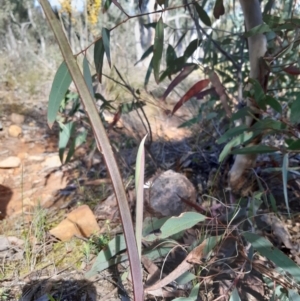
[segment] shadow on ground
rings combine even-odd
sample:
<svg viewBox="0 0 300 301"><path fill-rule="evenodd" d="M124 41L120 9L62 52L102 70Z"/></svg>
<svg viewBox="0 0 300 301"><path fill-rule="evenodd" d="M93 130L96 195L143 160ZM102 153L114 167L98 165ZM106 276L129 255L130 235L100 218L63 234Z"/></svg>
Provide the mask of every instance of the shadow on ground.
<svg viewBox="0 0 300 301"><path fill-rule="evenodd" d="M97 294L96 289L93 283L85 279L81 280L77 280L71 279L65 280L61 279L57 280L49 279L43 280L37 280L28 282L23 288L22 295L19 299L19 301L46 301L51 300L78 301L82 300L91 301L97 301Z"/></svg>

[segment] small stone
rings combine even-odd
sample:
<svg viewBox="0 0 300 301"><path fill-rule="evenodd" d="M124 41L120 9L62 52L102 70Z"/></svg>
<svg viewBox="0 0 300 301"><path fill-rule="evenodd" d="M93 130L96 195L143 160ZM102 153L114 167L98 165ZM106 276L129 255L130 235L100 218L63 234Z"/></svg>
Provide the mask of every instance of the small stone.
<svg viewBox="0 0 300 301"><path fill-rule="evenodd" d="M29 161L38 162L40 162L44 161L45 157L44 159L44 156L40 155L30 155L28 158Z"/></svg>
<svg viewBox="0 0 300 301"><path fill-rule="evenodd" d="M9 136L17 138L20 137L21 133L22 135L22 130L20 126L16 125L11 125L8 130Z"/></svg>
<svg viewBox="0 0 300 301"><path fill-rule="evenodd" d="M15 156L11 156L5 159L0 161L0 168L15 168L20 166L21 162L20 158L19 158Z"/></svg>
<svg viewBox="0 0 300 301"><path fill-rule="evenodd" d="M26 152L21 152L19 153L18 153L17 157L21 159L21 160L29 158L28 157L28 153Z"/></svg>
<svg viewBox="0 0 300 301"><path fill-rule="evenodd" d="M60 155L53 155L55 156L48 157L42 164L43 167L48 168L52 168L59 167L61 166L61 162L59 156Z"/></svg>
<svg viewBox="0 0 300 301"><path fill-rule="evenodd" d="M10 117L11 121L15 124L16 124L20 125L24 123L25 118L24 115L23 115L16 113L12 113Z"/></svg>

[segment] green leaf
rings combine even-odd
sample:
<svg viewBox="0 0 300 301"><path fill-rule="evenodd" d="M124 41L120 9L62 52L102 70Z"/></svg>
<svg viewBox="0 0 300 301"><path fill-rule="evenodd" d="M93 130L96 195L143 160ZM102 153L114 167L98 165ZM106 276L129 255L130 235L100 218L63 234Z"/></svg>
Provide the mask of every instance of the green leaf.
<svg viewBox="0 0 300 301"><path fill-rule="evenodd" d="M230 153L235 154L255 154L270 153L275 152L278 150L271 147L264 145L254 145L256 146L251 146L239 149L234 150Z"/></svg>
<svg viewBox="0 0 300 301"><path fill-rule="evenodd" d="M190 127L195 124L199 123L200 120L201 122L202 117L203 116L199 115L198 116L191 119L185 122L184 122L177 127L179 128Z"/></svg>
<svg viewBox="0 0 300 301"><path fill-rule="evenodd" d="M180 285L184 285L195 279L196 277L193 273L189 272L186 272L184 273L176 279L176 282Z"/></svg>
<svg viewBox="0 0 300 301"><path fill-rule="evenodd" d="M296 290L288 289L288 296L290 301L300 301L300 296Z"/></svg>
<svg viewBox="0 0 300 301"><path fill-rule="evenodd" d="M298 139L293 141L289 144L288 149L293 150L300 150L300 139Z"/></svg>
<svg viewBox="0 0 300 301"><path fill-rule="evenodd" d="M111 64L110 49L110 31L106 28L102 28L102 36L103 44L105 52L108 62L110 68L111 68Z"/></svg>
<svg viewBox="0 0 300 301"><path fill-rule="evenodd" d="M186 212L179 215L181 216L176 217L172 217L167 220L161 227L160 230L160 234L151 234L143 238L147 241L153 241L159 239L163 239L167 238L184 230L188 229L192 227L199 222L204 221L207 217L203 215L195 212Z"/></svg>
<svg viewBox="0 0 300 301"><path fill-rule="evenodd" d="M229 142L226 144L221 153L219 156L219 162L222 162L225 158L231 151L233 147L237 146L246 142L255 137L256 136L252 133L254 132L245 132L234 138Z"/></svg>
<svg viewBox="0 0 300 301"><path fill-rule="evenodd" d="M199 46L200 45L202 40L196 39L192 41L191 41L189 45L187 47L184 52L184 55L183 55L186 61L189 57L193 56L192 55Z"/></svg>
<svg viewBox="0 0 300 301"><path fill-rule="evenodd" d="M195 298L196 301L197 299L199 294L200 284L201 283L197 283L193 288L190 293L189 296L191 298Z"/></svg>
<svg viewBox="0 0 300 301"><path fill-rule="evenodd" d="M176 73L180 71L183 67L187 65L184 56L183 56L176 58L173 62L171 66L168 67L161 75L159 81L162 82L166 77Z"/></svg>
<svg viewBox="0 0 300 301"><path fill-rule="evenodd" d="M167 67L171 66L173 62L177 57L175 50L172 45L169 44L167 48L166 55L166 63Z"/></svg>
<svg viewBox="0 0 300 301"><path fill-rule="evenodd" d="M297 282L300 282L300 269L298 265L292 260L282 252L273 246L270 241L256 234L248 232L245 232L243 235L247 241L251 243L254 249L255 249L263 256L274 262L276 266L288 272Z"/></svg>
<svg viewBox="0 0 300 301"><path fill-rule="evenodd" d="M266 118L262 120L260 120L257 122L255 124L251 129L263 131L264 130L270 130L281 131L285 129L286 129L286 124L283 123L279 121L271 119L272 118Z"/></svg>
<svg viewBox="0 0 300 301"><path fill-rule="evenodd" d="M289 217L290 217L290 212L288 196L287 189L288 174L289 164L289 157L288 153L286 154L284 154L283 159L282 170L283 188L285 202Z"/></svg>
<svg viewBox="0 0 300 301"><path fill-rule="evenodd" d="M115 264L123 261L129 258L128 257L127 255L120 256L115 259L111 260L117 253L126 249L126 245L124 235L119 235L110 241L105 250L100 251L90 271L88 271L85 275L85 277L89 278Z"/></svg>
<svg viewBox="0 0 300 301"><path fill-rule="evenodd" d="M109 8L112 2L112 0L106 0L104 4L103 11L104 14Z"/></svg>
<svg viewBox="0 0 300 301"><path fill-rule="evenodd" d="M206 25L210 27L211 25L211 21L205 10L197 3L194 3L194 5L198 14L199 17L202 22Z"/></svg>
<svg viewBox="0 0 300 301"><path fill-rule="evenodd" d="M298 94L296 99L293 102L290 109L290 119L291 123L296 124L298 124L300 119L300 95Z"/></svg>
<svg viewBox="0 0 300 301"><path fill-rule="evenodd" d="M243 124L234 128L230 129L221 136L217 141L218 144L221 144L228 140L228 139L240 134L248 130L249 130L248 126L247 126Z"/></svg>
<svg viewBox="0 0 300 301"><path fill-rule="evenodd" d="M251 94L254 96L255 100L262 109L265 109L265 105L263 101L265 96L263 89L258 81L251 78L250 77L249 81L252 85L252 86L251 90L255 90L250 92L252 92Z"/></svg>
<svg viewBox="0 0 300 301"><path fill-rule="evenodd" d="M138 61L133 65L136 65L140 62L142 61L147 57L153 52L153 45L152 45L144 52L139 61Z"/></svg>
<svg viewBox="0 0 300 301"><path fill-rule="evenodd" d="M92 78L89 66L89 63L86 57L87 56L84 56L83 65L83 73L85 81L87 85L92 96L93 98L94 96L94 91L93 87Z"/></svg>
<svg viewBox="0 0 300 301"><path fill-rule="evenodd" d="M103 42L103 38L101 38L97 41L96 42L94 48L94 60L96 72L97 73L99 82L101 83L102 79L102 72L104 55L105 51Z"/></svg>
<svg viewBox="0 0 300 301"><path fill-rule="evenodd" d="M240 109L235 113L232 115L231 120L232 121L239 119L245 118L247 116L251 116L251 114L253 114L250 108L246 106Z"/></svg>
<svg viewBox="0 0 300 301"><path fill-rule="evenodd" d="M157 83L159 83L159 77L161 60L163 51L164 33L164 24L161 16L160 18L156 25L155 32L155 36L153 53L153 64L154 76Z"/></svg>
<svg viewBox="0 0 300 301"><path fill-rule="evenodd" d="M236 287L235 286L231 294L229 301L241 301L239 294Z"/></svg>
<svg viewBox="0 0 300 301"><path fill-rule="evenodd" d="M271 31L270 27L266 24L262 24L257 26L256 26L252 28L249 31L245 32L244 36L248 38L249 37L259 34L261 34Z"/></svg>
<svg viewBox="0 0 300 301"><path fill-rule="evenodd" d="M282 108L279 102L273 97L269 95L266 95L264 100L265 104L270 106L272 108L279 113L282 113Z"/></svg>
<svg viewBox="0 0 300 301"><path fill-rule="evenodd" d="M146 74L144 82L144 86L146 89L147 84L148 86L149 81L153 68L153 56L149 64Z"/></svg>
<svg viewBox="0 0 300 301"><path fill-rule="evenodd" d="M49 99L48 106L47 119L49 127L52 128L54 121L55 123L56 117L63 99L65 96L72 81L69 71L66 65L65 61L63 61L57 71L54 78L51 89Z"/></svg>
<svg viewBox="0 0 300 301"><path fill-rule="evenodd" d="M60 123L59 143L59 156L62 163L63 163L63 158L64 152L72 134L73 134L75 127L73 126L75 126L74 122L70 122L66 124L64 124Z"/></svg>

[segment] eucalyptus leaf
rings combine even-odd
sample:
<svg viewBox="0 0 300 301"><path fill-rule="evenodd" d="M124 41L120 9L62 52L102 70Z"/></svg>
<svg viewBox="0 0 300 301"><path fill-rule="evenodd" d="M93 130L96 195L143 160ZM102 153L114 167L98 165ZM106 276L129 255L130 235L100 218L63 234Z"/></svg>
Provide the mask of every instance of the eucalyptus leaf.
<svg viewBox="0 0 300 301"><path fill-rule="evenodd" d="M196 2L195 1L194 5L198 14L199 17L202 22L206 25L210 27L211 25L211 21L205 10L204 10L202 6L201 6Z"/></svg>
<svg viewBox="0 0 300 301"><path fill-rule="evenodd" d="M245 232L243 235L247 241L251 243L254 249L256 249L261 255L274 262L276 266L277 266L283 270L285 270L298 282L300 282L300 268L295 262L282 252L278 249L274 247L270 241L265 238L253 233Z"/></svg>
<svg viewBox="0 0 300 301"><path fill-rule="evenodd" d="M52 128L53 123L55 122L56 118L58 112L63 99L65 96L72 81L72 79L66 64L64 60L59 67L55 75L52 85L49 97L47 116L47 119L49 127Z"/></svg>
<svg viewBox="0 0 300 301"><path fill-rule="evenodd" d="M154 76L157 83L159 83L160 66L161 62L162 55L163 51L164 35L164 25L162 17L160 17L160 18L156 25L155 30L154 46L153 51L153 64Z"/></svg>

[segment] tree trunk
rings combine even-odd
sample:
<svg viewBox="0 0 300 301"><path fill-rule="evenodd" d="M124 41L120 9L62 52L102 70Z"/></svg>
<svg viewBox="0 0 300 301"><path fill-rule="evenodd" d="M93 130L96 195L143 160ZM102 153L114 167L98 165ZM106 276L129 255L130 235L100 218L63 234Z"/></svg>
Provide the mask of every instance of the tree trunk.
<svg viewBox="0 0 300 301"><path fill-rule="evenodd" d="M255 165L257 156L253 154L249 154L245 155L237 155L234 163L229 173L229 184L233 193L239 196L243 196L247 194L249 190L249 172ZM253 79L258 80L262 87L266 87L266 74L261 69L260 62L260 58L265 55L267 48L266 37L262 34L257 34L248 38L250 68L250 77ZM262 16L260 4L258 0L239 0L243 11L245 21L246 31L248 31L258 25L262 24ZM256 111L255 100L248 98L247 101L247 106ZM246 124L249 128L256 121L250 117L246 117ZM252 145L260 143L260 139L259 138L252 142ZM246 88L248 90L252 87L249 83Z"/></svg>

